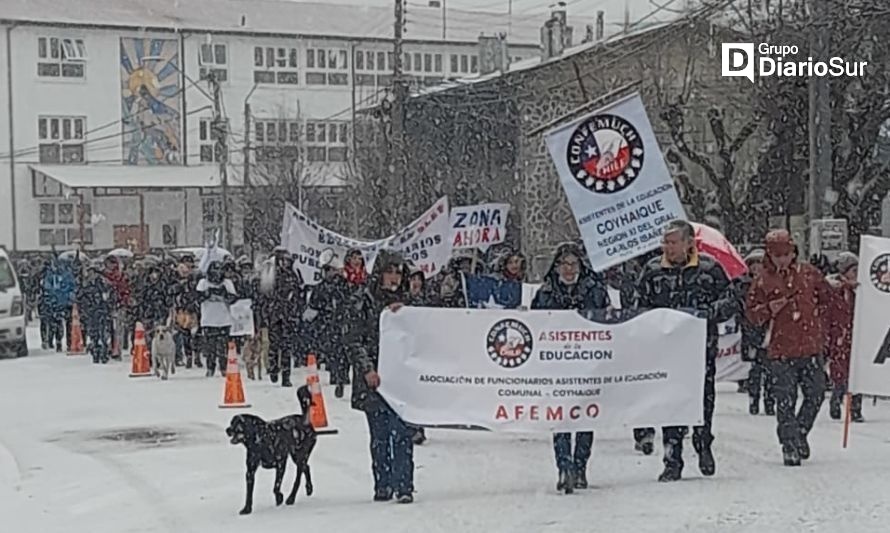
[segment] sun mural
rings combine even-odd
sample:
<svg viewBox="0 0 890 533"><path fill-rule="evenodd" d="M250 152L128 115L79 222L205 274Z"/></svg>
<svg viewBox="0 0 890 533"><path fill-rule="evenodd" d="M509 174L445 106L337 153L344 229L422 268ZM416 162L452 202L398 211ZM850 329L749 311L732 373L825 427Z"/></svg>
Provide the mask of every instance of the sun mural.
<svg viewBox="0 0 890 533"><path fill-rule="evenodd" d="M128 165L153 165L180 164L181 143L180 126L180 82L178 44L177 40L163 39L122 38L120 48L123 142L123 160Z"/></svg>

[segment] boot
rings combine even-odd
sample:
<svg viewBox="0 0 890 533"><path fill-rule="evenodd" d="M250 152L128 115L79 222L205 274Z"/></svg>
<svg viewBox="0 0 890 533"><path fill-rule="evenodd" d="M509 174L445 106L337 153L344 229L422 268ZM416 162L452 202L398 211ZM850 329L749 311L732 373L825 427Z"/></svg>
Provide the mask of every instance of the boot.
<svg viewBox="0 0 890 533"><path fill-rule="evenodd" d="M851 414L851 421L855 423L861 423L866 422L862 414L862 395L854 395L852 399Z"/></svg>
<svg viewBox="0 0 890 533"><path fill-rule="evenodd" d="M375 492L373 499L374 502L387 502L393 499L393 495L392 491L388 490L379 490Z"/></svg>
<svg viewBox="0 0 890 533"><path fill-rule="evenodd" d="M776 416L775 406L775 402L773 401L768 400L764 402L764 406L765 414L768 416Z"/></svg>
<svg viewBox="0 0 890 533"><path fill-rule="evenodd" d="M583 490L588 488L588 482L586 476L586 470L579 470L575 476L575 480L574 487L579 490Z"/></svg>
<svg viewBox="0 0 890 533"><path fill-rule="evenodd" d="M797 449L800 460L809 460L811 452L809 444L807 438L807 434L801 434Z"/></svg>
<svg viewBox="0 0 890 533"><path fill-rule="evenodd" d="M754 416L758 415L760 411L759 406L760 403L759 398L751 397L749 401L749 414Z"/></svg>
<svg viewBox="0 0 890 533"><path fill-rule="evenodd" d="M682 439L677 442L665 442L664 458L663 461L665 466L664 470L657 480L660 482L671 482L680 480L682 477L682 472L684 465L682 458Z"/></svg>
<svg viewBox="0 0 890 533"><path fill-rule="evenodd" d="M292 384L290 378L290 374L282 374L281 385L283 387L292 387Z"/></svg>
<svg viewBox="0 0 890 533"><path fill-rule="evenodd" d="M203 368L203 365L200 359L200 357L195 357L194 365L198 368Z"/></svg>
<svg viewBox="0 0 890 533"><path fill-rule="evenodd" d="M793 467L797 467L801 466L801 458L799 454L798 449L792 446L783 446L783 460L785 466Z"/></svg>
<svg viewBox="0 0 890 533"><path fill-rule="evenodd" d="M648 434L640 440L635 442L635 450L640 452L647 456L654 454L654 443L653 441L654 437Z"/></svg>
<svg viewBox="0 0 890 533"><path fill-rule="evenodd" d="M840 420L842 415L841 412L841 407L840 402L834 401L833 398L830 404L830 418L833 420Z"/></svg>
<svg viewBox="0 0 890 533"><path fill-rule="evenodd" d="M682 477L682 470L680 467L672 466L665 466L665 468L658 478L658 482L670 482L679 481Z"/></svg>
<svg viewBox="0 0 890 533"><path fill-rule="evenodd" d="M710 445L708 445L703 447L699 454L699 467L703 476L709 477L714 475L716 471L716 464L711 449Z"/></svg>
<svg viewBox="0 0 890 533"><path fill-rule="evenodd" d="M422 445L426 440L425 432L423 428L418 428L414 433L412 439L414 445Z"/></svg>
<svg viewBox="0 0 890 533"><path fill-rule="evenodd" d="M575 481L574 477L570 471L560 470L557 486L557 491L561 491L566 494L570 494L574 493Z"/></svg>
<svg viewBox="0 0 890 533"><path fill-rule="evenodd" d="M276 373L270 373L269 376L271 383L276 384L278 381L278 374Z"/></svg>
<svg viewBox="0 0 890 533"><path fill-rule="evenodd" d="M187 369L191 369L193 365L193 361L192 358L188 358L186 361L185 368Z"/></svg>
<svg viewBox="0 0 890 533"><path fill-rule="evenodd" d="M335 397L339 399L344 397L344 385L340 384L337 384L335 388Z"/></svg>
<svg viewBox="0 0 890 533"><path fill-rule="evenodd" d="M854 423L863 423L866 421L865 420L861 412L853 412L851 416L851 421Z"/></svg>
<svg viewBox="0 0 890 533"><path fill-rule="evenodd" d="M400 494L397 498L397 502L400 504L410 504L414 502L413 494L409 493L404 493L406 494Z"/></svg>

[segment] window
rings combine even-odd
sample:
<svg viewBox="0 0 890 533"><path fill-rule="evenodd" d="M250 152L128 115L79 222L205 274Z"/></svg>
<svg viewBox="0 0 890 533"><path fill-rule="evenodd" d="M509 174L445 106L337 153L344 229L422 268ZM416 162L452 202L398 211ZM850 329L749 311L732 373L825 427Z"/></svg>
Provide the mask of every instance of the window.
<svg viewBox="0 0 890 533"><path fill-rule="evenodd" d="M443 70L443 59L442 54L435 54L434 57L434 71L440 74Z"/></svg>
<svg viewBox="0 0 890 533"><path fill-rule="evenodd" d="M477 73L478 71L478 56L474 55L470 56L471 62L471 72L473 73Z"/></svg>
<svg viewBox="0 0 890 533"><path fill-rule="evenodd" d="M213 120L209 118L203 118L199 120L199 143L200 161L205 162L216 163L224 161L223 147L222 143L218 142L220 135L219 129L213 127ZM220 127L225 127L225 123L221 123Z"/></svg>
<svg viewBox="0 0 890 533"><path fill-rule="evenodd" d="M162 229L162 240L163 246L178 246L178 224L163 224Z"/></svg>
<svg viewBox="0 0 890 533"><path fill-rule="evenodd" d="M299 83L298 64L298 52L296 48L290 47L254 47L254 82L258 84L275 84L294 85Z"/></svg>
<svg viewBox="0 0 890 533"><path fill-rule="evenodd" d="M459 58L457 54L451 54L450 59L450 73L454 73L458 72Z"/></svg>
<svg viewBox="0 0 890 533"><path fill-rule="evenodd" d="M200 79L204 80L209 79L211 74L219 81L223 82L227 81L227 50L225 44L206 44L201 44L199 55L199 61L200 69L199 71Z"/></svg>
<svg viewBox="0 0 890 533"><path fill-rule="evenodd" d="M204 242L210 242L216 233L221 231L223 224L223 206L221 197L204 197L202 200L202 217L204 238Z"/></svg>
<svg viewBox="0 0 890 533"><path fill-rule="evenodd" d="M84 78L84 67L87 56L84 41L80 39L51 37L38 37L38 59L37 68L39 77L72 78Z"/></svg>
<svg viewBox="0 0 890 533"><path fill-rule="evenodd" d="M385 61L387 57L384 52L377 52L377 70L382 71L387 70L391 68L386 65Z"/></svg>
<svg viewBox="0 0 890 533"><path fill-rule="evenodd" d="M356 70L364 70L364 63L365 53L361 51L356 51L354 62Z"/></svg>
<svg viewBox="0 0 890 533"><path fill-rule="evenodd" d="M414 53L413 56L414 68L413 70L418 72L422 71L423 68L422 63L422 54L420 53Z"/></svg>
<svg viewBox="0 0 890 533"><path fill-rule="evenodd" d="M257 162L269 162L282 160L287 161L296 161L299 157L301 134L301 126L298 121L288 120L258 120L255 124L255 157Z"/></svg>
<svg viewBox="0 0 890 533"><path fill-rule="evenodd" d="M468 63L469 59L467 55L461 55L460 60L460 72L463 73L468 73L469 71Z"/></svg>
<svg viewBox="0 0 890 533"><path fill-rule="evenodd" d="M405 53L405 55L403 63L404 71L411 71L412 69L412 64L411 59L412 57L410 53Z"/></svg>
<svg viewBox="0 0 890 533"><path fill-rule="evenodd" d="M84 162L84 156L85 118L68 116L56 117L40 116L38 120L38 134L39 162L46 164L76 164Z"/></svg>
<svg viewBox="0 0 890 533"><path fill-rule="evenodd" d="M307 121L305 133L306 157L308 162L343 162L347 160L348 128L348 122L327 122Z"/></svg>
<svg viewBox="0 0 890 533"><path fill-rule="evenodd" d="M426 53L428 54L424 54L424 71L427 72L432 72L433 64L432 58L432 54Z"/></svg>
<svg viewBox="0 0 890 533"><path fill-rule="evenodd" d="M92 213L90 204L83 204L83 210L81 214L80 205L68 202L56 203L47 202L39 204L39 223L38 234L40 246L67 245L72 245L80 242L82 237L85 244L92 244L93 238L91 224ZM82 228L80 224L81 220L85 221Z"/></svg>
<svg viewBox="0 0 890 533"><path fill-rule="evenodd" d="M343 49L307 49L307 69L306 80L306 85L348 85L348 52ZM359 63L356 59L356 69L359 69ZM372 54L365 57L372 58Z"/></svg>

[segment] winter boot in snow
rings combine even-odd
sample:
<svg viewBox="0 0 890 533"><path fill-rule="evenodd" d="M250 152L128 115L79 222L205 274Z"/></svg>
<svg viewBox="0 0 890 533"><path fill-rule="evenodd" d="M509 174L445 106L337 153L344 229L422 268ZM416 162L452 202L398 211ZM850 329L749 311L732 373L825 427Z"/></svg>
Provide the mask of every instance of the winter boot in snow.
<svg viewBox="0 0 890 533"><path fill-rule="evenodd" d="M287 374L282 374L281 382L281 386L284 387L292 387L291 378L290 380L290 375L289 373Z"/></svg>
<svg viewBox="0 0 890 533"><path fill-rule="evenodd" d="M798 455L801 460L807 460L810 458L811 452L809 444L807 439L807 435L802 433L797 447Z"/></svg>
<svg viewBox="0 0 890 533"><path fill-rule="evenodd" d="M414 498L412 494L410 493L406 493L404 494L400 494L397 498L397 502L400 504L410 504L414 502Z"/></svg>
<svg viewBox="0 0 890 533"><path fill-rule="evenodd" d="M567 494L572 494L574 491L574 487L575 483L574 476L568 471L563 470L559 472L559 476L557 486L557 491L561 491Z"/></svg>
<svg viewBox="0 0 890 533"><path fill-rule="evenodd" d="M680 480L682 477L682 470L684 466L682 458L682 440L675 442L665 442L664 458L663 461L665 466L664 470L657 480L660 482L671 482Z"/></svg>
<svg viewBox="0 0 890 533"><path fill-rule="evenodd" d="M583 490L588 488L588 482L586 476L586 472L582 470L576 473L574 487L579 490Z"/></svg>
<svg viewBox="0 0 890 533"><path fill-rule="evenodd" d="M840 420L842 415L840 401L836 401L832 396L830 403L830 418L833 420Z"/></svg>
<svg viewBox="0 0 890 533"><path fill-rule="evenodd" d="M635 442L635 450L640 452L647 456L654 454L654 434L646 434L643 438Z"/></svg>
<svg viewBox="0 0 890 533"><path fill-rule="evenodd" d="M785 466L793 467L797 467L801 466L801 458L799 454L798 449L793 446L784 445L783 448L783 460Z"/></svg>
<svg viewBox="0 0 890 533"><path fill-rule="evenodd" d="M775 402L773 401L765 401L764 404L764 411L767 416L776 416L775 406Z"/></svg>
<svg viewBox="0 0 890 533"><path fill-rule="evenodd" d="M703 447L701 451L699 451L699 467L703 476L709 477L714 475L716 471L716 464L711 449L710 445Z"/></svg>
<svg viewBox="0 0 890 533"><path fill-rule="evenodd" d="M862 414L862 395L854 395L852 398L851 421L855 423L861 423L866 422Z"/></svg>
<svg viewBox="0 0 890 533"><path fill-rule="evenodd" d="M749 399L749 414L754 416L758 415L760 411L759 406L760 403L758 398L753 397Z"/></svg>
<svg viewBox="0 0 890 533"><path fill-rule="evenodd" d="M276 373L270 373L269 376L271 383L275 384L278 383L278 374Z"/></svg>
<svg viewBox="0 0 890 533"><path fill-rule="evenodd" d="M335 388L335 397L339 399L344 397L344 385L340 384L337 384Z"/></svg>
<svg viewBox="0 0 890 533"><path fill-rule="evenodd" d="M418 428L414 433L412 437L413 444L418 446L423 444L426 440L425 432L423 428Z"/></svg>
<svg viewBox="0 0 890 533"><path fill-rule="evenodd" d="M379 502L387 502L393 499L393 495L392 491L383 489L385 490L380 490L376 491L372 501Z"/></svg>

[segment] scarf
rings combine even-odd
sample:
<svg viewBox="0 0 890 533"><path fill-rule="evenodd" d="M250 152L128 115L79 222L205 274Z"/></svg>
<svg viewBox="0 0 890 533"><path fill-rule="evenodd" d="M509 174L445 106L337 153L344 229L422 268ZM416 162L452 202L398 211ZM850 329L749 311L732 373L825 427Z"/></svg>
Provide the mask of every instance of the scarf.
<svg viewBox="0 0 890 533"><path fill-rule="evenodd" d="M362 285L366 282L367 278L367 273L363 267L356 268L348 264L344 269L347 281L351 284L356 285Z"/></svg>

